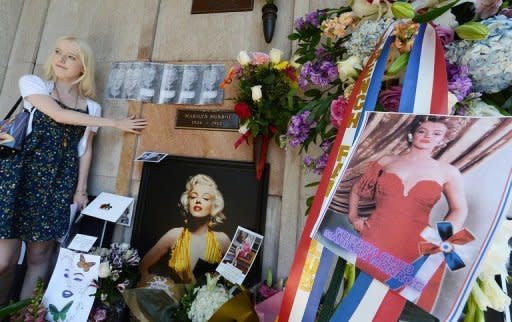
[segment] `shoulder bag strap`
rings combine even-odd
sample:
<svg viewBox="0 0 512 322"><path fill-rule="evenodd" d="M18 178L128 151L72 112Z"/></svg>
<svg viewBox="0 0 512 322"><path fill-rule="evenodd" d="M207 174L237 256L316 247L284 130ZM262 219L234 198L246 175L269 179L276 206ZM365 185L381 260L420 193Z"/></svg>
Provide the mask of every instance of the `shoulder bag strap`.
<svg viewBox="0 0 512 322"><path fill-rule="evenodd" d="M21 102L22 101L22 97L20 96L16 102L12 107L5 117L4 120L5 120L9 119L16 109Z"/></svg>

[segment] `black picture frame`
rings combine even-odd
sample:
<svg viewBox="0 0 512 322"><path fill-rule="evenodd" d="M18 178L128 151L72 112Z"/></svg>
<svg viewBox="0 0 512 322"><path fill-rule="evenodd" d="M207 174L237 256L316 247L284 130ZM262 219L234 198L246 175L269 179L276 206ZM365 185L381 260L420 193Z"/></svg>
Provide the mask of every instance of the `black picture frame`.
<svg viewBox="0 0 512 322"><path fill-rule="evenodd" d="M144 163L134 221L134 229L132 235L132 245L139 250L141 257L170 229L176 227L184 227L184 218L180 213L178 205L181 195L185 190L185 184L190 177L199 174L205 174L211 177L216 183L224 198L224 213L227 218L225 222L213 229L226 233L231 240L239 225L260 234L264 235L269 176L269 165L266 165L262 178L257 181L254 163L250 162L195 158L169 155L158 163ZM262 255L262 248L246 280L248 285L255 283L261 274ZM156 266L153 272L164 275L168 269L167 264L170 256L165 256Z"/></svg>
<svg viewBox="0 0 512 322"><path fill-rule="evenodd" d="M253 10L253 0L227 0L222 1L214 0L193 0L192 5L191 14L217 13L224 12L250 11Z"/></svg>

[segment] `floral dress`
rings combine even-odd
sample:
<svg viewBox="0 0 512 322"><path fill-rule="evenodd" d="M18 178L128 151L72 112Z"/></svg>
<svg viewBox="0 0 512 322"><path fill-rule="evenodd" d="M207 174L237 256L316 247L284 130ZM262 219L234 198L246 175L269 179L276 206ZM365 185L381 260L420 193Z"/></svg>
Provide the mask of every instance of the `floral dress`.
<svg viewBox="0 0 512 322"><path fill-rule="evenodd" d="M78 144L85 131L85 126L70 125L58 123L45 114L36 109L33 116L32 127L32 132L27 136L23 150L15 155L0 159L0 239L11 239L15 238L30 241L44 241L55 240L63 236L68 229L70 217L70 205L72 201L78 178L79 167ZM70 108L57 101L60 106L66 109Z"/></svg>

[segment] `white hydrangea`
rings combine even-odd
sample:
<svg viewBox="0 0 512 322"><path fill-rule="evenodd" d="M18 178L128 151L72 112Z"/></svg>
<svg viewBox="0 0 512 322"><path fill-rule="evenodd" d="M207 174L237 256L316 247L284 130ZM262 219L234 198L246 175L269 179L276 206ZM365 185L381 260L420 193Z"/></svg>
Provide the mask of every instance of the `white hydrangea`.
<svg viewBox="0 0 512 322"><path fill-rule="evenodd" d="M218 278L211 278L207 274L207 284L195 289L196 297L192 303L187 316L194 322L207 322L211 317L223 304L229 300L232 296L225 288L217 284Z"/></svg>
<svg viewBox="0 0 512 322"><path fill-rule="evenodd" d="M475 98L477 99L470 100L467 104L465 111L467 116L486 116L490 117L497 116L502 116L498 109L493 106L488 104L479 98Z"/></svg>
<svg viewBox="0 0 512 322"><path fill-rule="evenodd" d="M356 30L352 33L350 39L343 44L347 50L347 56L355 56L360 57L364 62L372 54L380 36L383 34L386 29L393 21L393 19L390 18L386 19L380 19L375 21L371 20L367 20L363 21L357 26Z"/></svg>
<svg viewBox="0 0 512 322"><path fill-rule="evenodd" d="M512 19L502 15L483 20L482 23L489 28L489 34L486 39L478 41L460 41L451 43L448 47L446 56L450 62L468 66L470 76L473 82L473 90L479 92L493 93L498 92L512 85Z"/></svg>

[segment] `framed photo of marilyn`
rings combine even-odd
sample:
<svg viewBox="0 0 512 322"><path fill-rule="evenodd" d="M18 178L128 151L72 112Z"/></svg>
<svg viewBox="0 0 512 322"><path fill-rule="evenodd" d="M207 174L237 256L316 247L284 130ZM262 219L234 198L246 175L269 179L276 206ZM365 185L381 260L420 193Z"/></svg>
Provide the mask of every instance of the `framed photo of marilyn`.
<svg viewBox="0 0 512 322"><path fill-rule="evenodd" d="M222 196L224 205L222 211L225 217L222 223L215 226L211 229L217 233L225 234L230 241L234 236L238 226L242 226L263 236L265 225L265 217L268 186L268 165L261 180L257 181L253 162L228 161L183 157L169 155L158 163L144 163L139 191L139 198L137 203L132 240L133 245L138 249L142 257L169 231L174 228L180 228L185 226L184 208L182 204L182 196L187 190L187 183L196 176L206 176L214 182ZM152 267L150 273L165 276L169 274L168 264L171 257L171 244L166 255L162 256L157 264ZM261 271L261 254L256 260L246 280L250 283L257 280Z"/></svg>
<svg viewBox="0 0 512 322"><path fill-rule="evenodd" d="M512 118L488 118L449 116L442 117L409 115L394 113L368 113L360 134L338 176L334 178L335 184L315 227L314 238L338 255L356 263L357 267L384 283L418 306L441 320L450 320L461 311L477 273L478 266L500 222L505 219L508 206L512 171L512 162L508 156L512 154ZM434 252L425 252L427 244L441 246L440 234L445 234L450 224L454 235L463 230L464 245L447 244L454 249L446 250L446 254L454 251L463 263L446 265L440 247ZM428 275L417 275L414 271L424 257L441 259ZM420 149L424 155L417 154Z"/></svg>

